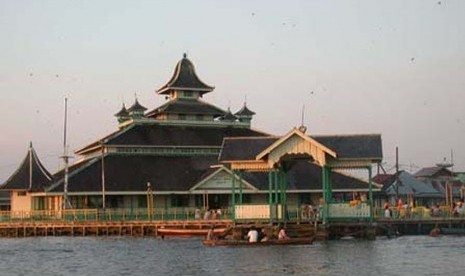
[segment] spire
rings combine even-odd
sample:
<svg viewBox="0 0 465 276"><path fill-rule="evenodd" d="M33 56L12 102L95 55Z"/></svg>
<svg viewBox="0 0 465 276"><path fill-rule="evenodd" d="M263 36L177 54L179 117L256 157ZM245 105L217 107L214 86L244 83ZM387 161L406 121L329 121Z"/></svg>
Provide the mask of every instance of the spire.
<svg viewBox="0 0 465 276"><path fill-rule="evenodd" d="M230 112L232 111L230 109L228 106L228 109L227 113L223 116L221 118L222 121L228 121L233 122L237 120L238 118Z"/></svg>
<svg viewBox="0 0 465 276"><path fill-rule="evenodd" d="M246 101L244 101L243 107L237 112L234 115L238 118L240 122L245 123L246 123L250 126L252 118L256 113L250 110L247 106Z"/></svg>
<svg viewBox="0 0 465 276"><path fill-rule="evenodd" d="M142 118L144 115L144 113L147 109L138 102L137 96L136 95L134 104L128 109L127 110L129 114L130 117L134 119Z"/></svg>
<svg viewBox="0 0 465 276"><path fill-rule="evenodd" d="M243 105L243 106L239 111L234 114L235 115L239 117L251 117L256 114L256 113L247 108L247 105L245 101Z"/></svg>
<svg viewBox="0 0 465 276"><path fill-rule="evenodd" d="M117 113L116 112L115 117L117 117L119 123L121 123L127 121L129 118L129 112L126 108L124 103L123 102L121 110Z"/></svg>
<svg viewBox="0 0 465 276"><path fill-rule="evenodd" d="M156 91L159 94L169 94L173 91L182 91L180 90L189 91L198 91L200 96L206 93L213 91L214 87L206 84L200 80L195 71L193 63L187 58L187 54L185 52L182 59L178 62L176 66L173 74L170 80L166 84Z"/></svg>

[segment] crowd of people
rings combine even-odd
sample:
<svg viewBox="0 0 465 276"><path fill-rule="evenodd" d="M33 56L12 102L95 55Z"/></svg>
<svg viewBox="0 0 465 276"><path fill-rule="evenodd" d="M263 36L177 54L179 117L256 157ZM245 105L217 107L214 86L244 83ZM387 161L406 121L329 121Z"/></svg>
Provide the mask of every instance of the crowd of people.
<svg viewBox="0 0 465 276"><path fill-rule="evenodd" d="M203 215L203 219L206 220L216 220L221 218L222 213L221 209L212 209L208 208ZM202 219L202 214L201 210L197 208L194 213L194 217L197 221L198 220Z"/></svg>
<svg viewBox="0 0 465 276"><path fill-rule="evenodd" d="M465 209L463 206L463 199L458 200L457 202L453 202L450 208L446 207L442 207L438 204L434 204L430 207L426 204L418 209L413 202L413 201L408 204L403 202L401 198L397 200L396 205L392 206L386 201L383 205L383 216L386 218L402 218L400 219L410 218L416 215L423 217L440 217L449 214L456 217L465 215Z"/></svg>

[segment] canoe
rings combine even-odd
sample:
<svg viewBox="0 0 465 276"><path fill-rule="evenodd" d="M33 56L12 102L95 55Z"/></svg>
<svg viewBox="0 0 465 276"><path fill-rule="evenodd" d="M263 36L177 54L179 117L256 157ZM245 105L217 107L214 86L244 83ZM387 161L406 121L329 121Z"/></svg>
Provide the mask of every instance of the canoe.
<svg viewBox="0 0 465 276"><path fill-rule="evenodd" d="M222 239L204 240L202 242L203 245L208 246L259 246L282 245L297 245L312 244L314 240L314 236L310 238L293 238L285 240L272 240L260 242L251 243L245 240L226 240Z"/></svg>
<svg viewBox="0 0 465 276"><path fill-rule="evenodd" d="M206 229L180 228L158 228L157 231L158 235L164 235L171 236L169 235L180 236L206 236L210 230L211 229L205 228ZM221 235L225 234L228 229L229 228L214 228L213 231L214 235Z"/></svg>

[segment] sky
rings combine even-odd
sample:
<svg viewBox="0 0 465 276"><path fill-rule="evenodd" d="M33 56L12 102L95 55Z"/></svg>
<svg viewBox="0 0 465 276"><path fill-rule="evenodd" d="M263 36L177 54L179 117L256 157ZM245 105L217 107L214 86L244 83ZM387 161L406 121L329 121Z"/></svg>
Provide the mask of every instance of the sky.
<svg viewBox="0 0 465 276"><path fill-rule="evenodd" d="M154 92L168 81L184 52L195 65L197 73L204 82L216 88L203 99L224 109L239 110L246 100L249 108L257 113L252 122L254 128L275 135L284 135L292 128L301 124L302 111L309 135L378 133L382 135L385 170L392 172L395 162L395 148L399 147L399 162L402 169L413 172L453 157L455 171L465 171L465 16L465 0L367 1L113 1L54 1L0 0L0 183L4 182L17 168L25 156L30 140L47 169L53 173L62 167L64 98L68 97L68 143L72 152L118 129L115 114L124 102L128 107L133 104L136 94L140 103L151 110L164 103L165 99Z"/></svg>

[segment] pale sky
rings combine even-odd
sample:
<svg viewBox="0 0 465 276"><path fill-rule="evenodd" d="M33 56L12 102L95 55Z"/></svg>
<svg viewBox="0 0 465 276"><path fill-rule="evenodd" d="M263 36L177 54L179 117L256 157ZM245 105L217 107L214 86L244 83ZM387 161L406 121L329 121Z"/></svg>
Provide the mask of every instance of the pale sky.
<svg viewBox="0 0 465 276"><path fill-rule="evenodd" d="M382 133L386 169L392 168L395 161L395 146L399 147L401 168L414 172L424 166L431 166L454 153L455 171L465 171L465 1L439 0L397 1L159 1L30 1L0 0L0 115L2 119L0 137L0 184L15 171L27 152L28 145L31 140L40 158L52 174L61 168L64 98L69 97L69 150L75 150L117 129L115 114L120 108L123 100L130 107L136 92L140 103L150 110L164 103L164 98L153 92L168 81L176 64L186 51L202 81L217 88L203 99L225 109L239 110L246 97L248 107L257 113L253 121L253 128L281 136L300 124L302 106L305 105L305 122L309 134L341 134Z"/></svg>

